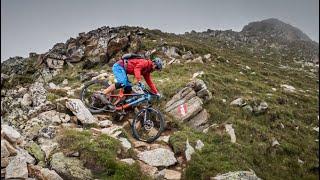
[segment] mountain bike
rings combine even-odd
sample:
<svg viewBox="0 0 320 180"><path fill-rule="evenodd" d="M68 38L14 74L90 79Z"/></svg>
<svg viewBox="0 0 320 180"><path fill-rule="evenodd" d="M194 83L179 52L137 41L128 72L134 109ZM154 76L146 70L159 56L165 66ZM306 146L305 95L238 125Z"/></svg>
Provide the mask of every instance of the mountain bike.
<svg viewBox="0 0 320 180"><path fill-rule="evenodd" d="M90 112L95 113L109 112L117 114L123 116L127 114L126 109L142 106L143 108L136 113L132 123L131 122L131 127L133 135L138 140L150 143L156 140L161 134L164 130L165 122L162 114L159 110L152 108L152 103L154 99L158 99L154 94L143 86L134 86L133 89L134 89L133 93L126 94L122 89L117 90L111 94L107 95L103 93L103 90L110 86L107 80L94 80L86 83L82 89L80 94L80 98Z"/></svg>

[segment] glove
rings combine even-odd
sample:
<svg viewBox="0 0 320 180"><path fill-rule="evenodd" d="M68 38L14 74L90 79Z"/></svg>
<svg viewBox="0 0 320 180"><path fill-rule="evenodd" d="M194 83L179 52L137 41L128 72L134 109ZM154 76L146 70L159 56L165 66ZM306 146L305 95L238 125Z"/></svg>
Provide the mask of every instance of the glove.
<svg viewBox="0 0 320 180"><path fill-rule="evenodd" d="M145 85L143 83L139 82L138 81L138 86L143 89L145 89Z"/></svg>
<svg viewBox="0 0 320 180"><path fill-rule="evenodd" d="M157 99L161 99L162 97L163 96L159 93L156 94L157 98Z"/></svg>

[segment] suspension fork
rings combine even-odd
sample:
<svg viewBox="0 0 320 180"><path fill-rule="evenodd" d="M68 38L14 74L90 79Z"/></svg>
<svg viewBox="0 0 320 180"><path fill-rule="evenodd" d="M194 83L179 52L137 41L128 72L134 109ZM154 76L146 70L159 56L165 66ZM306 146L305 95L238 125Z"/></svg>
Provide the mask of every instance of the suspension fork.
<svg viewBox="0 0 320 180"><path fill-rule="evenodd" d="M144 125L147 120L147 113L148 109L146 108L144 114L143 123Z"/></svg>

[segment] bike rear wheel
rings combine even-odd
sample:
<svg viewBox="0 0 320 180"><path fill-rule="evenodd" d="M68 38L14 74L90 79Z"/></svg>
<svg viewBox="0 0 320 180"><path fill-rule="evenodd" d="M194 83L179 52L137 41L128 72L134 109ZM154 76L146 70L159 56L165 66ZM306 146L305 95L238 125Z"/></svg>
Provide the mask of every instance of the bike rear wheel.
<svg viewBox="0 0 320 180"><path fill-rule="evenodd" d="M136 115L134 119L132 124L132 128L133 136L137 139L145 142L150 143L156 140L161 134L164 130L165 123L162 114L157 110L150 107L149 108L145 108L139 111Z"/></svg>
<svg viewBox="0 0 320 180"><path fill-rule="evenodd" d="M100 100L95 96L101 96L109 101L110 101L109 97L104 95L103 93L102 93L104 89L108 88L110 86L107 80L94 80L86 83L84 85L80 93L80 98L81 100L91 113L100 113L105 111L108 109L108 105L107 105Z"/></svg>

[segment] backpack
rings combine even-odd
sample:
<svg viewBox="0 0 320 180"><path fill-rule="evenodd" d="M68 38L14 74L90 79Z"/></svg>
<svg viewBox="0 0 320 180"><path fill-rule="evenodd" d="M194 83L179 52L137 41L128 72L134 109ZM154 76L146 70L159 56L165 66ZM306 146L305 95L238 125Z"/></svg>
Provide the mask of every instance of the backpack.
<svg viewBox="0 0 320 180"><path fill-rule="evenodd" d="M127 70L128 61L131 59L144 59L145 57L143 55L131 53L126 53L128 54L125 54L121 57L123 61L125 71L126 70Z"/></svg>
<svg viewBox="0 0 320 180"><path fill-rule="evenodd" d="M128 54L124 54L122 57L123 60L129 60L134 58L137 59L142 59L145 57L143 55L131 53L126 53Z"/></svg>

